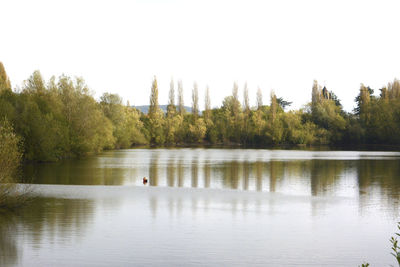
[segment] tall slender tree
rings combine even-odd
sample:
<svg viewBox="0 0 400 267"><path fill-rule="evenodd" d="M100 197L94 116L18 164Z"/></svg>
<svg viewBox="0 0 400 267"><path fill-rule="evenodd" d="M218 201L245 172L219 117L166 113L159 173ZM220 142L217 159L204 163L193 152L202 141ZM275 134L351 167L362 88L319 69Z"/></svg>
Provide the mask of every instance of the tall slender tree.
<svg viewBox="0 0 400 267"><path fill-rule="evenodd" d="M274 123L276 119L277 109L278 107L277 98L273 89L271 92L271 111L272 123Z"/></svg>
<svg viewBox="0 0 400 267"><path fill-rule="evenodd" d="M359 111L360 119L364 122L362 123L367 124L369 120L370 116L368 108L371 98L371 93L369 89L361 83L360 88L359 108Z"/></svg>
<svg viewBox="0 0 400 267"><path fill-rule="evenodd" d="M321 101L321 90L319 85L318 84L317 80L315 80L313 81L312 92L312 106L314 106Z"/></svg>
<svg viewBox="0 0 400 267"><path fill-rule="evenodd" d="M192 95L192 111L195 121L198 117L199 110L198 103L198 87L196 81L193 86Z"/></svg>
<svg viewBox="0 0 400 267"><path fill-rule="evenodd" d="M232 95L235 100L238 100L239 96L238 98L238 86L237 82L234 82L234 83L232 91Z"/></svg>
<svg viewBox="0 0 400 267"><path fill-rule="evenodd" d="M238 93L238 84L235 82L233 86L232 93L233 101L232 112L236 121L238 114L239 116L240 108L240 103Z"/></svg>
<svg viewBox="0 0 400 267"><path fill-rule="evenodd" d="M184 102L183 89L182 81L180 79L178 82L178 111L181 116L183 116L185 112Z"/></svg>
<svg viewBox="0 0 400 267"><path fill-rule="evenodd" d="M167 110L167 116L170 117L174 115L176 111L175 100L175 94L174 83L173 79L171 79L170 86L169 94L169 98Z"/></svg>
<svg viewBox="0 0 400 267"><path fill-rule="evenodd" d="M0 62L0 91L6 89L11 89L11 84L6 72L4 66L2 62Z"/></svg>
<svg viewBox="0 0 400 267"><path fill-rule="evenodd" d="M205 107L204 116L206 120L210 119L211 107L211 103L209 91L209 87L207 85L205 93Z"/></svg>
<svg viewBox="0 0 400 267"><path fill-rule="evenodd" d="M400 97L400 81L397 79L396 78L393 82L388 84L388 88L389 94L390 99L399 99Z"/></svg>
<svg viewBox="0 0 400 267"><path fill-rule="evenodd" d="M244 84L243 97L243 106L244 104L243 112L244 110L243 117L243 130L242 139L243 143L247 143L248 137L250 130L250 116L251 114L250 109L249 98L247 82Z"/></svg>
<svg viewBox="0 0 400 267"><path fill-rule="evenodd" d="M150 102L148 117L149 118L148 122L150 142L156 144L163 144L165 141L165 119L163 113L159 107L158 96L158 89L157 80L155 76L153 82L151 89Z"/></svg>
<svg viewBox="0 0 400 267"><path fill-rule="evenodd" d="M247 81L244 86L243 97L244 110L245 112L249 112L250 111L249 98L248 92Z"/></svg>
<svg viewBox="0 0 400 267"><path fill-rule="evenodd" d="M154 78L151 89L150 102L149 112L148 113L150 117L154 117L156 113L157 113L159 108L158 97L158 86L156 77L154 77Z"/></svg>

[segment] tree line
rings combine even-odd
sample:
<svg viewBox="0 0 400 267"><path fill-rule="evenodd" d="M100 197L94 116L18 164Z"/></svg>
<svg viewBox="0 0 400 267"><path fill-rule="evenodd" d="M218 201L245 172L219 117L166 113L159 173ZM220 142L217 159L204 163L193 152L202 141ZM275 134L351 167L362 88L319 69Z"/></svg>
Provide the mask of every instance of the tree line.
<svg viewBox="0 0 400 267"><path fill-rule="evenodd" d="M374 90L361 84L359 94L355 99L357 106L352 113L344 111L340 101L335 93L320 85L315 80L311 89L311 102L298 110L284 111L291 103L276 95L274 91L271 92L269 105L263 105L262 90L258 88L256 96L256 107L250 107L247 83L243 89L243 104L239 100L239 87L237 83L233 84L232 94L224 98L222 106L217 108L211 108L209 88L206 88L204 100L205 110L200 114L198 106L199 100L197 83L194 83L192 91L192 112L187 114L184 109L182 83L178 81L178 102L175 106L175 98L174 81L170 84L168 107L165 115L158 107L158 89L156 77L154 79L151 90L149 114L141 116L150 143L160 145L193 144L217 144L230 145L237 144L249 146L262 147L277 145L354 145L359 144L400 145L400 81L396 79L380 89L380 96L374 96Z"/></svg>
<svg viewBox="0 0 400 267"><path fill-rule="evenodd" d="M104 93L97 102L82 78L70 78L64 75L45 81L39 72L35 71L18 90L12 90L10 81L3 66L0 62L0 128L11 130L19 141L19 147L25 161L54 161L69 157L77 157L107 149L127 148L141 144L177 146L202 144L219 145L239 145L261 147L276 145L322 145L375 144L400 145L400 83L397 79L380 89L380 96L374 96L374 90L361 84L359 94L356 99L357 107L353 112L345 112L337 96L314 80L311 90L311 102L299 110L284 111L291 103L271 93L269 106L264 104L261 88L257 90L255 107L250 107L248 89L245 83L243 90L243 102L239 102L239 87L237 83L233 83L232 94L224 98L221 107L211 109L210 92L208 87L205 92L204 101L205 109L200 113L198 87L195 82L192 89L192 113L185 111L182 81L177 82L177 91L173 80L170 84L168 106L165 114L159 107L157 78L154 78L151 88L149 113L145 114L134 108L122 103L122 98L116 94Z"/></svg>

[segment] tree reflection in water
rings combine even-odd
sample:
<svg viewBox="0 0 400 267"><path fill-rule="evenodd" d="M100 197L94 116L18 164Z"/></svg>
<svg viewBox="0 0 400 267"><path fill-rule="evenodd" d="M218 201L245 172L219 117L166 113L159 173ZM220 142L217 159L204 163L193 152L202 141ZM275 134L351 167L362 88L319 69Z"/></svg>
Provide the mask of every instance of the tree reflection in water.
<svg viewBox="0 0 400 267"><path fill-rule="evenodd" d="M86 199L41 198L36 198L27 206L22 208L14 213L9 212L0 214L0 266L6 266L18 264L21 245L17 242L27 239L26 243L33 244L38 249L40 249L41 244L45 244L50 241L56 243L74 243L85 237L85 234L94 214L94 201Z"/></svg>
<svg viewBox="0 0 400 267"><path fill-rule="evenodd" d="M166 165L160 164L160 153L153 153L149 165L150 185L155 186L165 185L171 187L180 187L189 186L193 188L201 187L208 188L226 188L238 190L250 190L287 193L297 195L324 196L347 196L352 197L357 196L360 200L360 207L365 207L372 201L384 199L394 212L398 210L400 196L400 167L399 160L328 160L322 159L292 160L276 160L272 159L264 161L259 160L253 161L237 159L214 162L200 154L191 158L179 157L176 161L174 158L168 159Z"/></svg>
<svg viewBox="0 0 400 267"><path fill-rule="evenodd" d="M17 230L14 214L10 213L0 213L0 266L14 265L18 263L18 253L19 253L16 242L15 234Z"/></svg>

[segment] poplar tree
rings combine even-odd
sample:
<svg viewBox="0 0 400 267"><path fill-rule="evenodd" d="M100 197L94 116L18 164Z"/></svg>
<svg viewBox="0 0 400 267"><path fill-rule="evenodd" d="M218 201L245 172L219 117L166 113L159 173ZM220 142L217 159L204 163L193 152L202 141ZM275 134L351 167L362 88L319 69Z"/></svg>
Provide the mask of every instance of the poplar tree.
<svg viewBox="0 0 400 267"><path fill-rule="evenodd" d="M277 109L278 105L277 100L277 98L274 91L272 89L271 94L271 111L272 123L274 123L276 119Z"/></svg>
<svg viewBox="0 0 400 267"><path fill-rule="evenodd" d="M156 113L157 113L159 108L158 97L158 87L156 77L154 77L154 78L151 89L150 102L149 112L148 113L150 117L154 117Z"/></svg>
<svg viewBox="0 0 400 267"><path fill-rule="evenodd" d="M207 85L205 93L205 107L204 116L206 120L210 119L211 105L211 103L209 91L209 87Z"/></svg>
<svg viewBox="0 0 400 267"><path fill-rule="evenodd" d="M393 82L388 84L388 88L389 96L390 99L399 99L400 97L400 81L397 79L396 78Z"/></svg>
<svg viewBox="0 0 400 267"><path fill-rule="evenodd" d="M321 109L322 95L321 89L316 79L313 81L312 92L312 93L311 112L314 123L315 122L319 121L319 114Z"/></svg>
<svg viewBox="0 0 400 267"><path fill-rule="evenodd" d="M0 62L0 91L3 90L7 89L11 89L11 84L6 72L4 66L2 62Z"/></svg>
<svg viewBox="0 0 400 267"><path fill-rule="evenodd" d="M361 84L360 87L360 104L359 102L360 108L360 113L362 113L364 112L367 105L369 104L370 100L370 93L368 88L363 84Z"/></svg>
<svg viewBox="0 0 400 267"><path fill-rule="evenodd" d="M183 120L184 119L180 116L176 116L175 95L174 82L172 78L170 84L169 98L167 110L167 117L165 120L165 133L166 143L171 144L173 144L180 140L179 139L178 133L181 128Z"/></svg>
<svg viewBox="0 0 400 267"><path fill-rule="evenodd" d="M174 106L175 106L175 96L174 83L173 79L171 79L170 86L169 96L169 100L168 104Z"/></svg>
<svg viewBox="0 0 400 267"><path fill-rule="evenodd" d="M247 143L249 133L250 123L250 108L249 99L247 81L244 85L243 96L243 101L244 109L243 107L244 112L243 125L244 128L243 129L242 139L244 143Z"/></svg>
<svg viewBox="0 0 400 267"><path fill-rule="evenodd" d="M174 83L173 79L171 79L170 86L169 94L169 98L167 110L167 116L170 117L174 115L176 111L175 100L175 96Z"/></svg>
<svg viewBox="0 0 400 267"><path fill-rule="evenodd" d="M312 92L312 106L314 106L321 101L321 91L318 84L317 80L315 80L313 81Z"/></svg>
<svg viewBox="0 0 400 267"><path fill-rule="evenodd" d="M237 82L234 82L233 88L232 91L232 95L235 100L238 100L238 86Z"/></svg>
<svg viewBox="0 0 400 267"><path fill-rule="evenodd" d="M192 95L192 112L194 116L195 121L196 120L198 116L199 111L198 102L198 87L196 81L193 86Z"/></svg>
<svg viewBox="0 0 400 267"><path fill-rule="evenodd" d="M357 107L359 115L361 120L365 127L368 123L370 118L369 109L368 109L371 98L371 96L373 92L369 87L367 87L363 84L361 84L360 87L360 92L358 100L358 107Z"/></svg>
<svg viewBox="0 0 400 267"><path fill-rule="evenodd" d="M246 113L250 111L249 98L248 92L247 81L244 86L243 97L244 110Z"/></svg>
<svg viewBox="0 0 400 267"><path fill-rule="evenodd" d="M234 117L236 122L238 116L240 112L240 103L238 95L238 84L235 82L233 86L232 92L233 100L232 112Z"/></svg>
<svg viewBox="0 0 400 267"><path fill-rule="evenodd" d="M181 116L183 116L185 112L184 102L183 89L182 80L178 81L178 111Z"/></svg>
<svg viewBox="0 0 400 267"><path fill-rule="evenodd" d="M243 128L243 113L241 108L241 104L239 100L238 93L238 85L235 81L232 91L232 107L231 111L232 119L231 117L232 123L231 122L232 130L231 132L233 141L236 142L240 142L241 137Z"/></svg>
<svg viewBox="0 0 400 267"><path fill-rule="evenodd" d="M156 77L154 77L154 78L151 90L150 101L149 114L148 112L149 120L149 125L150 139L151 143L158 144L162 144L165 142L164 127L164 121L163 114L159 107L158 98L158 87Z"/></svg>

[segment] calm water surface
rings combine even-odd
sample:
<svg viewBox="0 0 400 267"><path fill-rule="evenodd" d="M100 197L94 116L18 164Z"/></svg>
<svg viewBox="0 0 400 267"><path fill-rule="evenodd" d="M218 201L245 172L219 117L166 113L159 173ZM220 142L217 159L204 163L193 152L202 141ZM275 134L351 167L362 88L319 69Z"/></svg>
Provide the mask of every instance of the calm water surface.
<svg viewBox="0 0 400 267"><path fill-rule="evenodd" d="M391 256L389 239L396 230L396 223L399 219L400 183L400 152L319 151L220 149L133 149L108 152L84 159L25 166L23 173L24 180L34 184L32 188L38 196L30 206L15 214L0 215L0 266L258 266L357 266L366 260L374 266L388 266L395 263ZM149 184L143 186L142 177L149 177Z"/></svg>

